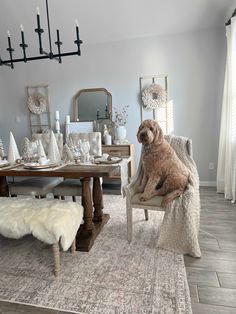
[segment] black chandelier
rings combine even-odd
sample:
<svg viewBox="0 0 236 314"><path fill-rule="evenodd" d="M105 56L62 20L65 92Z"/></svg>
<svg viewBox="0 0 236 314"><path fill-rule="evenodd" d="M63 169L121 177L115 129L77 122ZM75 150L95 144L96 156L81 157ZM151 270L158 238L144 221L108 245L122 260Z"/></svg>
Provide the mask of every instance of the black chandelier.
<svg viewBox="0 0 236 314"><path fill-rule="evenodd" d="M48 32L49 48L49 52L45 52L42 45L42 35L45 29L41 28L40 19L40 12L37 7L37 27L34 31L38 34L39 46L39 56L32 57L28 57L26 53L28 46L25 41L24 32L23 26L21 24L21 44L18 45L22 48L23 58L15 59L13 58L13 54L14 50L12 47L10 33L8 30L8 48L6 49L9 53L10 59L8 60L2 60L0 55L0 66L4 65L14 68L14 63L19 62L24 62L42 59L56 59L61 64L61 58L65 56L77 55L80 56L81 52L80 45L82 44L82 40L80 40L79 33L79 27L76 19L76 38L74 42L77 46L77 50L72 52L61 53L61 45L63 44L60 40L60 34L58 28L56 31L57 36L57 40L55 43L58 52L55 54L53 53L52 48L51 34L50 25L49 13L48 4L48 0L44 0L46 1L47 24Z"/></svg>

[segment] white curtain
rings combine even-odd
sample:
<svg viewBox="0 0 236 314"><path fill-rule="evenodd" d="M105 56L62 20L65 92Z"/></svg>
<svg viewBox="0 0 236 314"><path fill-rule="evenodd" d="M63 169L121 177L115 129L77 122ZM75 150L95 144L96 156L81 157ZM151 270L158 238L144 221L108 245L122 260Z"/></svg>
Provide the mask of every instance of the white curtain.
<svg viewBox="0 0 236 314"><path fill-rule="evenodd" d="M226 26L227 48L227 56L224 88L222 109L221 122L219 146L217 177L217 192L225 194L225 198L235 202L236 198L236 16L231 18L231 25Z"/></svg>

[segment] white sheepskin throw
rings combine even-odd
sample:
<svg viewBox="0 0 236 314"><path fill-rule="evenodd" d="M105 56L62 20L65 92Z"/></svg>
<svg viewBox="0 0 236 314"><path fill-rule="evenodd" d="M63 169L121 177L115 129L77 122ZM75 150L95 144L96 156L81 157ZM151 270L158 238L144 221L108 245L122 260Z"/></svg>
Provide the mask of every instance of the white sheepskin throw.
<svg viewBox="0 0 236 314"><path fill-rule="evenodd" d="M77 203L73 202L56 200L46 200L48 199L39 200L31 198L16 198L0 197L0 234L6 237L17 239L25 235L30 234L42 241L49 244L53 244L59 241L61 246L64 251L70 247L75 237L82 220L83 214L83 207Z"/></svg>

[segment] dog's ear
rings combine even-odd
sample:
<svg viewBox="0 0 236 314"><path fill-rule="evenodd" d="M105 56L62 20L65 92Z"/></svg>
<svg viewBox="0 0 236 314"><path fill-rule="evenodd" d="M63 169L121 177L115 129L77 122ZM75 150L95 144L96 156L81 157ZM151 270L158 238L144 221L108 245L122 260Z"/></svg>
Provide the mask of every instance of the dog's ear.
<svg viewBox="0 0 236 314"><path fill-rule="evenodd" d="M156 139L155 139L157 144L161 144L162 140L163 142L164 136L163 131L162 130L159 126L158 124L157 126L156 135Z"/></svg>

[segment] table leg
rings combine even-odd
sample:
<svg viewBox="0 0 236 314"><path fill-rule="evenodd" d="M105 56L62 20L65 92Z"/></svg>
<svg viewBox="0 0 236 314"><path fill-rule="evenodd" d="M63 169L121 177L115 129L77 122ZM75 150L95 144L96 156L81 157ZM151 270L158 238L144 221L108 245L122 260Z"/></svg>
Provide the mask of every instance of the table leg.
<svg viewBox="0 0 236 314"><path fill-rule="evenodd" d="M93 180L93 201L95 210L94 211L94 216L93 220L96 224L96 222L101 222L103 218L103 213L102 209L104 208L103 203L103 196L102 189L99 177L94 177Z"/></svg>
<svg viewBox="0 0 236 314"><path fill-rule="evenodd" d="M82 178L81 180L80 178L82 185L82 205L84 208L84 215L83 217L84 221L83 225L81 225L77 233L76 238L76 250L83 251L89 251L93 245L95 237L93 219L93 208L91 191L90 186L90 178Z"/></svg>
<svg viewBox="0 0 236 314"><path fill-rule="evenodd" d="M7 196L8 198L9 194L9 191L7 181L6 176L1 176L0 179L0 196Z"/></svg>
<svg viewBox="0 0 236 314"><path fill-rule="evenodd" d="M93 193L93 199L95 208L94 219L94 224L93 221L93 213L92 198L91 191L89 183L91 178L81 178L82 186L82 204L84 208L84 224L80 226L80 227L77 233L76 240L76 249L80 251L84 251L88 252L93 245L96 238L102 229L109 219L109 214L103 214L102 210L103 206L103 200L102 191L99 178L96 178L94 182ZM99 217L99 221L98 222L97 217Z"/></svg>
<svg viewBox="0 0 236 314"><path fill-rule="evenodd" d="M82 180L81 178L82 186L82 204L84 208L84 230L89 231L93 230L94 229L93 218L93 208L91 195L90 182L90 178L83 178Z"/></svg>

